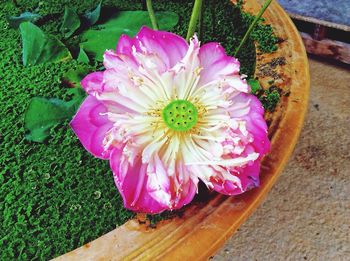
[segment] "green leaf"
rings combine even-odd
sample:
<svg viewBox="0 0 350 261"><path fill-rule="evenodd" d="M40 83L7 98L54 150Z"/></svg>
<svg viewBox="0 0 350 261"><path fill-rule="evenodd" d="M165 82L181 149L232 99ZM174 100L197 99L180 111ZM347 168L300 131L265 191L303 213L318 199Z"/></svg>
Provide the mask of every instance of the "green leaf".
<svg viewBox="0 0 350 261"><path fill-rule="evenodd" d="M103 60L103 54L106 49L115 49L119 37L123 34L127 34L130 36L134 36L140 29L144 25L151 27L151 22L147 11L120 11L113 16L105 23L97 26L97 28L87 30L82 36L83 43L81 45L86 52L90 53L96 57L96 60L101 61ZM178 22L178 16L175 12L160 12L156 13L156 17L161 30L171 30Z"/></svg>
<svg viewBox="0 0 350 261"><path fill-rule="evenodd" d="M68 93L73 96L71 101L67 102L67 105L70 109L73 114L71 115L73 116L75 114L83 100L85 99L87 95L85 91L80 87L76 87L78 88L72 88L68 90ZM69 120L71 118L70 116Z"/></svg>
<svg viewBox="0 0 350 261"><path fill-rule="evenodd" d="M86 19L88 26L94 25L99 19L101 10L101 2L100 2L95 9L92 10L84 14L84 18Z"/></svg>
<svg viewBox="0 0 350 261"><path fill-rule="evenodd" d="M51 128L56 125L72 118L85 96L84 91L80 88L75 88L70 90L70 92L73 96L72 100L67 102L56 98L49 99L38 97L33 98L30 103L26 111L24 121L25 128L30 132L26 135L26 139L30 141L39 142L43 142L49 135Z"/></svg>
<svg viewBox="0 0 350 261"><path fill-rule="evenodd" d="M64 74L63 78L63 82L69 86L70 87L81 87L80 83L83 78L88 74L89 70L89 69L83 66L79 66L75 69L70 70Z"/></svg>
<svg viewBox="0 0 350 261"><path fill-rule="evenodd" d="M64 44L54 37L46 34L37 26L29 22L25 22L20 24L20 30L22 39L23 51L22 49L23 57L23 62L24 66L31 65L36 65L42 63L51 62L55 62L64 61L72 58L70 53Z"/></svg>
<svg viewBox="0 0 350 261"><path fill-rule="evenodd" d="M67 38L69 38L80 26L80 20L77 14L73 9L66 6L65 9L62 26L61 27L61 32L64 33L64 37Z"/></svg>
<svg viewBox="0 0 350 261"><path fill-rule="evenodd" d="M77 58L77 61L83 63L88 64L89 62L89 58L83 48L80 48L79 54Z"/></svg>
<svg viewBox="0 0 350 261"><path fill-rule="evenodd" d="M42 17L38 14L33 13L29 12L25 12L23 13L16 17L17 16L11 16L7 18L7 19L9 23L10 27L17 29L22 22L30 22L34 23Z"/></svg>
<svg viewBox="0 0 350 261"><path fill-rule="evenodd" d="M65 102L61 100L57 99L51 99L49 100L44 98L34 97L31 101L27 110L25 114L25 128L30 131L26 136L26 139L37 142L43 142L48 136L50 128L56 124L61 122L65 120L70 113L68 108L65 106Z"/></svg>
<svg viewBox="0 0 350 261"><path fill-rule="evenodd" d="M255 79L250 79L246 82L250 85L251 89L251 93L255 94L256 93L262 89L262 87L260 85L259 81Z"/></svg>

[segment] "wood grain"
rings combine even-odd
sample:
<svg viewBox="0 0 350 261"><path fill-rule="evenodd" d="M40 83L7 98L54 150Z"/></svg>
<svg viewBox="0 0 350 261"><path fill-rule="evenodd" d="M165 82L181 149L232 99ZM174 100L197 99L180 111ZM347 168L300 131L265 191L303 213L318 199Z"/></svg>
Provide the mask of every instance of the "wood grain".
<svg viewBox="0 0 350 261"><path fill-rule="evenodd" d="M270 122L269 133L271 140L271 153L263 159L261 171L261 186L237 197L228 197L214 193L208 194L206 202L198 202L186 207L182 217L178 217L162 222L154 229L150 228L134 219L88 244L55 259L56 261L65 260L198 260L204 260L213 255L236 230L253 212L259 205L268 193L285 166L295 146L303 124L308 102L309 90L309 71L307 58L302 41L293 23L277 2L273 2L264 15L267 22L272 25L278 37L282 39L278 51L272 54L266 54L260 55L257 61L257 69L281 57L285 57L285 65L275 66L276 73L272 75L260 75L259 79L266 88L272 78L276 77L275 82L285 90L290 91L289 96L283 96L282 102L274 113L266 115ZM264 0L247 1L245 8L249 11L256 14Z"/></svg>
<svg viewBox="0 0 350 261"><path fill-rule="evenodd" d="M323 20L307 16L300 15L292 13L288 13L290 17L296 20L302 21L310 23L317 24L327 27L336 29L341 30L346 32L350 32L350 26L336 23L330 22Z"/></svg>
<svg viewBox="0 0 350 261"><path fill-rule="evenodd" d="M344 63L350 64L350 44L334 40L328 39L320 39L322 40L313 39L310 34L305 33L301 33L302 39L305 45L307 52L313 54L324 57L335 59L340 61Z"/></svg>

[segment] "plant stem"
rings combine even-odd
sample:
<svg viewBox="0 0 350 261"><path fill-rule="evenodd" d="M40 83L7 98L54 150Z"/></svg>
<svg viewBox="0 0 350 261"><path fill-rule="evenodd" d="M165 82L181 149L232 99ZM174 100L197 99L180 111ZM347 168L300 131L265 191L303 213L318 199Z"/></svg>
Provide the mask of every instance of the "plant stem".
<svg viewBox="0 0 350 261"><path fill-rule="evenodd" d="M264 3L263 7L261 9L258 14L253 21L249 27L243 38L240 43L234 54L234 56L238 56L237 55L242 47L245 43L249 37L249 36L254 28L258 21L261 17L265 11L272 1L273 0L266 0Z"/></svg>
<svg viewBox="0 0 350 261"><path fill-rule="evenodd" d="M202 0L195 0L195 1L191 16L188 30L186 38L186 39L188 42L193 35L196 29L198 18L201 12Z"/></svg>
<svg viewBox="0 0 350 261"><path fill-rule="evenodd" d="M198 35L198 39L201 40L203 36L203 11L205 0L203 0L203 2L201 6L200 15L199 13L198 29L199 27L198 31L199 29Z"/></svg>
<svg viewBox="0 0 350 261"><path fill-rule="evenodd" d="M156 30L158 30L158 26L155 15L152 5L152 0L146 0L147 9L149 14L153 29Z"/></svg>

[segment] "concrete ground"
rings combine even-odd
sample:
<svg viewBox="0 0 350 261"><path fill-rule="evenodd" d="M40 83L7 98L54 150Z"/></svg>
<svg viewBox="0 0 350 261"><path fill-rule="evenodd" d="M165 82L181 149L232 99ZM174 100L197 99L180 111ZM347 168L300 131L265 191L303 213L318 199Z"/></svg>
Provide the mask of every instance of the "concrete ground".
<svg viewBox="0 0 350 261"><path fill-rule="evenodd" d="M284 171L264 202L257 210L226 243L218 253L214 256L213 260L269 261L280 260L350 260L350 66L328 63L310 58L311 86L309 108L304 127L294 153Z"/></svg>

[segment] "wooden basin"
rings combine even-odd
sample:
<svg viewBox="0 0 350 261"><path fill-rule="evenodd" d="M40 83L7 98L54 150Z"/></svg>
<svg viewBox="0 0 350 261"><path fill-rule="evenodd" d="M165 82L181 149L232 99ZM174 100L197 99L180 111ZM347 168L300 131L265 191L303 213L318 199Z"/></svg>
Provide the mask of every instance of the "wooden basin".
<svg viewBox="0 0 350 261"><path fill-rule="evenodd" d="M228 197L211 192L207 197L206 202L194 203L184 209L183 216L160 222L155 229L141 223L136 219L130 221L99 238L75 250L55 259L57 260L153 260L157 259L176 260L191 260L206 259L215 253L223 244L252 213L258 207L269 191L282 171L293 151L302 127L307 107L309 91L309 71L307 58L302 41L293 23L281 7L274 1L264 14L267 22L272 25L277 36L281 39L278 50L272 54L265 54L257 56L257 68L256 75L265 88L269 86L268 82L273 79L287 94L283 96L279 106L274 113L266 116L268 121L270 121L269 134L271 141L271 152L263 159L261 173L261 186L240 196ZM263 0L249 0L245 5L245 10L256 14L259 10Z"/></svg>

